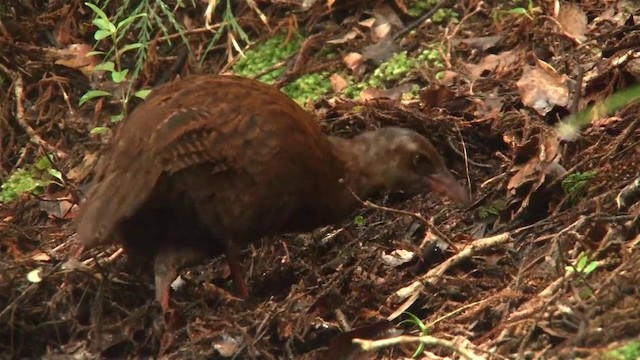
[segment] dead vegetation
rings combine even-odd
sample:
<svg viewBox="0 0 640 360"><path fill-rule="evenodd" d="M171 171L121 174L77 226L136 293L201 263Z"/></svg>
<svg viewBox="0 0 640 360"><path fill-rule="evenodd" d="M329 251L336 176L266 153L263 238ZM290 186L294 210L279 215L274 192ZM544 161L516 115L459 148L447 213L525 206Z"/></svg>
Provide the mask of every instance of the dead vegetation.
<svg viewBox="0 0 640 360"><path fill-rule="evenodd" d="M308 234L267 239L242 254L252 296L247 302L226 297L216 289L229 285L222 258L183 273L184 284L173 295L186 320L165 349L159 349L163 334L159 306L153 302L152 279L127 272L123 254L116 248L95 249L78 262L68 261L74 246L71 222L82 186L90 177L97 152L109 139L109 133L90 134L90 129L115 126L108 119L121 111L121 104L105 97L77 106L85 91L100 88L115 92L121 88L106 76L88 72L99 62L86 62L84 55L94 44L91 12L79 1L50 1L43 5L14 1L1 5L0 48L0 176L4 185L17 169L29 167L49 153L48 174L59 174L39 192L0 205L0 349L3 358L73 356L81 358L192 358L339 359L356 358L353 338L390 341L364 355L383 359L410 357L418 347L416 326L400 322L411 312L427 326L424 357L509 358L598 358L640 335L640 207L634 203L639 186L627 188L640 174L639 104L629 103L614 111L596 111L573 140L558 139L556 126L560 121L637 83L637 13L616 1L561 2L560 13L554 13L554 2L461 1L442 7L458 13L458 22L417 21L407 14L411 0L386 2L316 1L306 8L287 1L274 1L242 2L233 7L233 18L252 40L264 40L284 29L284 34L304 33L300 50L268 69L284 69L275 85L282 88L304 74L323 71L329 73L332 91L310 104L327 132L347 136L378 126L401 125L429 135L458 175L471 186L476 202L467 209L457 209L431 195L412 198L393 193L362 210L356 220ZM191 48L185 52L176 30L155 32L133 88L142 89L188 73L231 71L244 42L231 27L205 52L225 13L219 4L206 28L205 3L198 6L172 9ZM352 100L339 95L349 75L362 82L393 54L404 50L412 60L434 45L440 55L437 65L425 61L398 79L386 80L380 88L364 86ZM337 54L330 62L323 56L328 51ZM134 55L123 62L134 67ZM438 239L447 236L453 247Z"/></svg>

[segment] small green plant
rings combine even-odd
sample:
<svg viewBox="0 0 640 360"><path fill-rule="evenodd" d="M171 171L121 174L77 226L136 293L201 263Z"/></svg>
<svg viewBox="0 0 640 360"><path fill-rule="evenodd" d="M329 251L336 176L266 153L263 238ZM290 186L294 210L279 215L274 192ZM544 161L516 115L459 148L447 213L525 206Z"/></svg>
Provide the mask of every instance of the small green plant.
<svg viewBox="0 0 640 360"><path fill-rule="evenodd" d="M217 42L225 31L227 31L229 38L235 49L241 53L241 49L234 35L237 34L240 39L246 43L250 42L249 38L237 21L233 13L231 0L227 0L222 17L222 22L206 48L202 60L206 59L206 55ZM264 21L265 17L256 6L251 6L253 2L247 1L247 2L259 15ZM215 5L207 10L208 14L215 12ZM210 0L209 4L216 4L216 2L211 2Z"/></svg>
<svg viewBox="0 0 640 360"><path fill-rule="evenodd" d="M503 8L511 6L508 10L500 9L494 10L493 14L493 18L494 22L497 22L508 16L523 16L533 21L533 16L541 12L541 8L534 5L533 0L528 0L526 7L522 5L523 1L518 0L510 2L512 3L508 4L504 4Z"/></svg>
<svg viewBox="0 0 640 360"><path fill-rule="evenodd" d="M52 168L51 162L47 156L42 156L36 163L29 167L16 169L3 183L0 188L0 203L8 203L14 201L22 194L29 193L39 195L45 187L54 182L61 184L63 182L61 173L57 170Z"/></svg>
<svg viewBox="0 0 640 360"><path fill-rule="evenodd" d="M368 87L379 88L385 88L386 83L402 79L413 70L419 67L426 66L433 68L440 68L444 67L440 52L432 48L425 50L416 56L408 56L406 51L401 52L396 54L373 71L371 75L363 81L359 83L354 83L353 77L349 76L345 77L349 85L342 91L342 95L348 98L355 98L359 95L361 91ZM410 95L416 96L420 87L413 87Z"/></svg>
<svg viewBox="0 0 640 360"><path fill-rule="evenodd" d="M640 341L632 341L616 349L610 351L604 355L603 360L635 360L640 358Z"/></svg>
<svg viewBox="0 0 640 360"><path fill-rule="evenodd" d="M570 273L574 273L574 272L582 274L586 276L596 270L599 264L598 261L590 261L587 256L583 250L578 256L576 260L571 265L565 266L565 270Z"/></svg>
<svg viewBox="0 0 640 360"><path fill-rule="evenodd" d="M403 312L408 318L398 323L398 327L404 324L411 324L415 326L420 332L420 336L424 336L428 334L428 329L424 323L415 315L411 313L407 312ZM418 347L412 356L412 358L416 358L424 352L425 347L424 343L419 343Z"/></svg>
<svg viewBox="0 0 640 360"><path fill-rule="evenodd" d="M408 7L407 12L410 16L414 17L418 17L438 4L440 0L413 0L408 3ZM458 23L458 13L451 9L443 8L438 10L437 10L431 18L432 22L440 24L449 21L449 20L454 23Z"/></svg>
<svg viewBox="0 0 640 360"><path fill-rule="evenodd" d="M561 185L566 194L569 196L569 202L573 203L577 202L580 198L584 196L589 186L591 180L595 177L596 173L592 171L581 173L575 173L568 176L562 181Z"/></svg>
<svg viewBox="0 0 640 360"><path fill-rule="evenodd" d="M522 15L528 17L529 19L533 19L533 17L529 14L531 14L537 9L535 8L532 0L529 0L527 8L521 7L515 7L506 11L510 14L517 15Z"/></svg>
<svg viewBox="0 0 640 360"><path fill-rule="evenodd" d="M147 16L146 13L138 14L128 17L121 21L116 25L112 23L104 12L94 4L85 1L85 5L93 11L96 16L92 22L97 28L93 38L99 42L106 38L110 38L113 43L113 48L114 52L109 55L109 53L100 51L91 51L86 56L105 55L105 61L95 67L93 71L105 71L109 73L113 82L117 84L123 83L127 77L129 70L122 67L122 56L128 51L139 49L143 47L142 43L134 43L125 45L120 47L119 38L119 32L123 30L126 26L138 18ZM122 108L122 113L112 117L112 121L119 121L124 118L126 110L126 105L131 97L131 87L123 88L118 98ZM79 103L80 106L92 99L113 95L111 93L103 90L95 89L87 92L80 98ZM132 94L143 99L148 95L149 90L140 90Z"/></svg>
<svg viewBox="0 0 640 360"><path fill-rule="evenodd" d="M481 219L485 219L492 216L499 216L501 210L505 209L506 203L504 199L496 199L490 204L483 206L479 207L478 211L478 215Z"/></svg>
<svg viewBox="0 0 640 360"><path fill-rule="evenodd" d="M412 70L415 64L412 60L408 58L406 50L401 52L396 54L387 61L379 66L370 77L367 82L371 87L379 87L383 86L386 81L399 80Z"/></svg>
<svg viewBox="0 0 640 360"><path fill-rule="evenodd" d="M365 226L365 223L364 218L362 215L358 215L354 218L353 222L358 228L359 230L363 230Z"/></svg>
<svg viewBox="0 0 640 360"><path fill-rule="evenodd" d="M578 287L578 294L581 299L587 299L594 296L592 289L586 285L585 281L588 275L595 271L599 265L599 261L591 261L583 250L578 256L570 265L565 266L565 271L570 274L577 274L579 275L577 279L576 284Z"/></svg>

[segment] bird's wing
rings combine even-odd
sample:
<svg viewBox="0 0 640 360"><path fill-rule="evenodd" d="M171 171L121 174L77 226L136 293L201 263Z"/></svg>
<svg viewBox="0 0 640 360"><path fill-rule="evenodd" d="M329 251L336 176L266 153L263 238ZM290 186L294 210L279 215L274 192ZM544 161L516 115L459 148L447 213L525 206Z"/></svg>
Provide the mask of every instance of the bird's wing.
<svg viewBox="0 0 640 360"><path fill-rule="evenodd" d="M76 225L79 241L89 248L105 240L120 221L132 215L145 203L152 193L156 184L163 174L173 174L183 169L201 164L210 164L210 174L238 168L254 176L264 175L263 164L278 152L283 141L291 141L283 133L302 140L310 132L319 135L320 131L312 118L288 99L282 100L282 94L270 87L257 85L244 79L221 77L200 77L195 81L184 80L161 86L153 91L146 101L135 109L119 128L109 152L100 160L93 185L87 194L87 200L81 207L76 219Z"/></svg>

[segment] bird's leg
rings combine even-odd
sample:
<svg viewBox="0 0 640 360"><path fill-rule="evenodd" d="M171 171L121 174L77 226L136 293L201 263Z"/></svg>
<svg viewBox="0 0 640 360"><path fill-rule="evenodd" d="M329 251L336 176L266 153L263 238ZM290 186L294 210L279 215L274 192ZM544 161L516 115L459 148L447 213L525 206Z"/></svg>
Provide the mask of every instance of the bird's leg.
<svg viewBox="0 0 640 360"><path fill-rule="evenodd" d="M174 322L176 314L170 307L170 286L177 276L177 266L169 251L160 251L155 259L154 268L155 284L156 300L160 303L167 328L170 328Z"/></svg>
<svg viewBox="0 0 640 360"><path fill-rule="evenodd" d="M236 245L231 241L228 241L226 245L226 254L236 294L239 298L243 299L247 299L249 296L248 288L245 281L244 276L244 272L241 265L239 261L239 254L240 252Z"/></svg>

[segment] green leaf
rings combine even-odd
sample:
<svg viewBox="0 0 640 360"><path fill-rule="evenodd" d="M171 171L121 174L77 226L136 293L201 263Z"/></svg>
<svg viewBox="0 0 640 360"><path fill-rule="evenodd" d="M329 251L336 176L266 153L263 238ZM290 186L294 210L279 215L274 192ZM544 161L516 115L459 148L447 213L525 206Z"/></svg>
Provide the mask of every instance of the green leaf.
<svg viewBox="0 0 640 360"><path fill-rule="evenodd" d="M84 4L93 10L93 12L101 18L108 21L108 17L107 16L100 8L93 4L89 2L85 2Z"/></svg>
<svg viewBox="0 0 640 360"><path fill-rule="evenodd" d="M107 62L101 63L94 67L94 71L101 71L103 70L112 72L115 71L115 65L113 62L109 61Z"/></svg>
<svg viewBox="0 0 640 360"><path fill-rule="evenodd" d="M97 30L94 34L94 39L99 41L110 36L113 34L105 30Z"/></svg>
<svg viewBox="0 0 640 360"><path fill-rule="evenodd" d="M60 180L61 183L65 183L64 182L61 172L55 169L51 168L50 167L47 171L50 175L59 180Z"/></svg>
<svg viewBox="0 0 640 360"><path fill-rule="evenodd" d="M599 265L597 261L592 261L586 266L583 272L586 274L589 274L595 270L598 266Z"/></svg>
<svg viewBox="0 0 640 360"><path fill-rule="evenodd" d="M116 122L122 121L124 118L124 114L121 113L116 115L111 116L110 120L115 123Z"/></svg>
<svg viewBox="0 0 640 360"><path fill-rule="evenodd" d="M134 44L129 44L125 46L121 49L119 50L118 55L119 56L126 52L127 51L137 49L143 47L143 44L139 43L132 43Z"/></svg>
<svg viewBox="0 0 640 360"><path fill-rule="evenodd" d="M91 90L87 92L80 98L79 103L80 107L81 106L88 101L95 98L107 96L111 96L111 93L101 90Z"/></svg>
<svg viewBox="0 0 640 360"><path fill-rule="evenodd" d="M119 83L123 81L128 73L129 69L125 69L121 71L114 71L111 73L112 77L112 79L115 83Z"/></svg>
<svg viewBox="0 0 640 360"><path fill-rule="evenodd" d="M148 15L145 13L141 13L134 16L132 16L123 20L117 24L117 29L121 29L124 26L130 23L137 18L141 17L145 17Z"/></svg>
<svg viewBox="0 0 640 360"><path fill-rule="evenodd" d="M90 134L103 134L109 132L110 129L107 127L96 127L90 130Z"/></svg>
<svg viewBox="0 0 640 360"><path fill-rule="evenodd" d="M583 253L582 252L579 256L577 263L575 266L576 268L579 272L583 272L587 264L588 260L587 256Z"/></svg>
<svg viewBox="0 0 640 360"><path fill-rule="evenodd" d="M512 14L521 15L525 15L527 14L527 10L523 8L519 7L520 8L514 8L509 10L508 13Z"/></svg>
<svg viewBox="0 0 640 360"><path fill-rule="evenodd" d="M107 32L111 34L115 32L115 29L112 23L108 20L96 18L97 19L92 20L92 23L100 30Z"/></svg>
<svg viewBox="0 0 640 360"><path fill-rule="evenodd" d="M85 56L85 57L89 57L97 55L101 55L106 54L106 52L100 51L92 51L88 52Z"/></svg>
<svg viewBox="0 0 640 360"><path fill-rule="evenodd" d="M34 167L39 170L43 170L51 168L52 165L50 160L48 156L42 156L35 162Z"/></svg>
<svg viewBox="0 0 640 360"><path fill-rule="evenodd" d="M143 89L135 92L134 95L135 96L139 98L144 100L149 94L151 91L151 89Z"/></svg>

